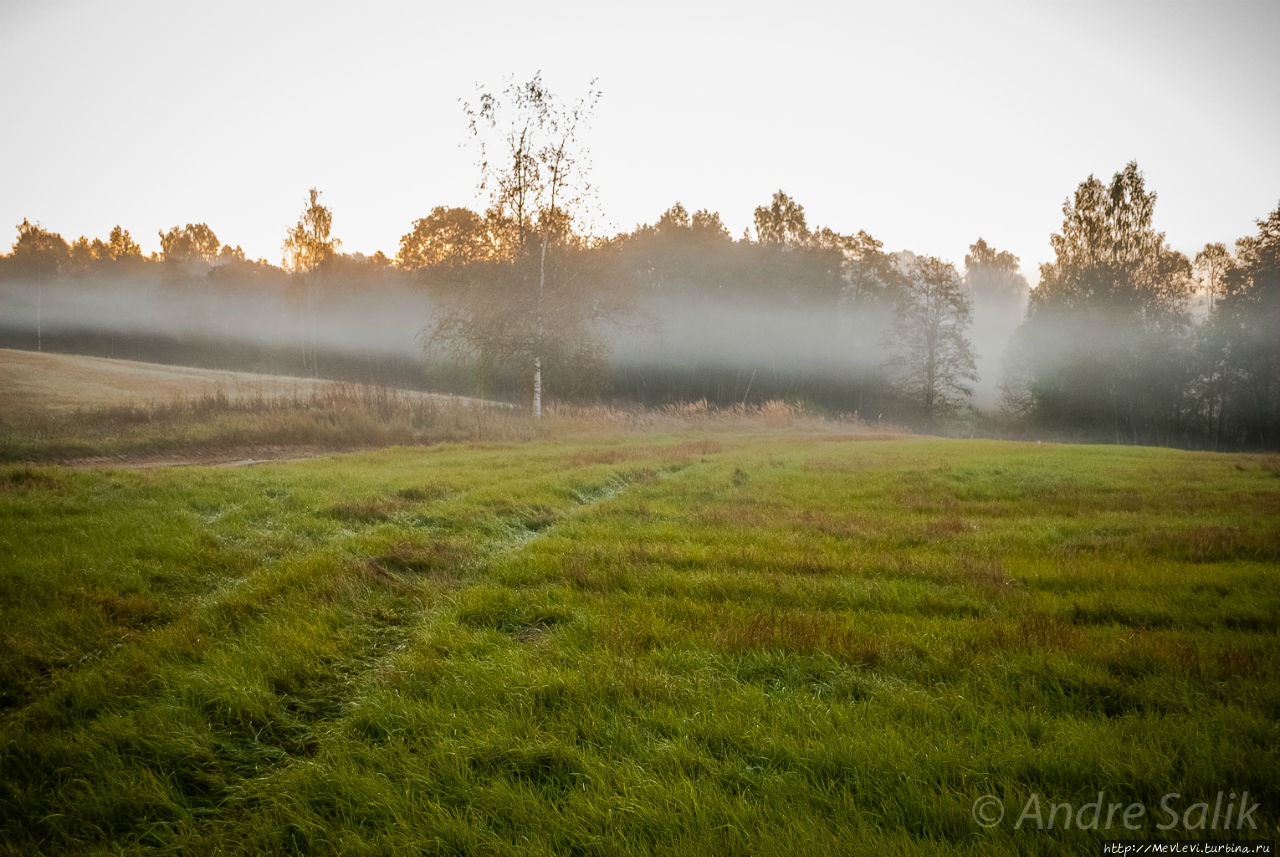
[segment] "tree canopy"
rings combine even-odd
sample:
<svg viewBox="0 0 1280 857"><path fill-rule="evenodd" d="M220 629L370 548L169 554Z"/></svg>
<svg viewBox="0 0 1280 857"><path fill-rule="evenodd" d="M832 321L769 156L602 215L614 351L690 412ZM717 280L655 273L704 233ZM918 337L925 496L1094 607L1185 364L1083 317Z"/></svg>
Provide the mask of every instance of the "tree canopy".
<svg viewBox="0 0 1280 857"><path fill-rule="evenodd" d="M284 267L288 270L301 273L312 271L334 256L342 242L331 235L333 215L331 210L320 203L321 192L315 188L310 188L308 204L299 220L287 233L282 246Z"/></svg>
<svg viewBox="0 0 1280 857"><path fill-rule="evenodd" d="M601 309L585 290L589 278L578 264L588 243L582 220L591 194L588 151L581 138L601 95L593 84L576 100L559 99L544 83L539 72L525 82L509 82L500 92L482 91L476 103L463 105L479 156L480 188L490 196L484 230L492 240L493 256L502 267L488 267L485 283L447 293L428 329L428 340L458 350L474 350L485 366L514 363L528 367L532 413L541 416L544 360L554 353L553 368L570 376L574 361L593 361L602 348L592 329ZM438 220L424 225L426 230L445 225Z"/></svg>
<svg viewBox="0 0 1280 857"><path fill-rule="evenodd" d="M900 262L906 286L901 292L895 310L893 325L885 337L886 366L896 390L918 411L926 427L935 428L940 418L956 411L967 402L977 378L974 356L967 334L971 319L971 303L964 290L961 278L954 266L935 257L911 257Z"/></svg>

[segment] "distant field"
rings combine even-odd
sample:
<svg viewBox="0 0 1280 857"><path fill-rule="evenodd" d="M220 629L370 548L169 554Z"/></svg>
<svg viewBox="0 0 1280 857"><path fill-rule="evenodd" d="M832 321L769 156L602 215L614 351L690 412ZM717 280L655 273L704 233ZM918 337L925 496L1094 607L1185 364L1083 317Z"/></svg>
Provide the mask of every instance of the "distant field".
<svg viewBox="0 0 1280 857"><path fill-rule="evenodd" d="M719 430L767 427L894 437L904 435L893 427L870 429L860 423L825 419L778 400L718 409L702 401L653 409L547 404L542 420L531 420L526 408L487 400L322 379L307 379L0 349L0 462L53 462L73 466L206 464L293 459L329 452L377 448L395 445L467 441L497 442L698 428Z"/></svg>
<svg viewBox="0 0 1280 857"><path fill-rule="evenodd" d="M91 470L8 465L0 475L0 854L1098 854L1103 838L1206 835L1203 829L1160 834L1162 799L1178 810L1247 791L1261 836L1275 840L1280 810L1280 462L1274 457L973 441L869 439L866 434L766 428L386 449L248 469ZM1146 808L1139 830L1014 827L1030 799L1081 807L1103 798ZM1003 803L1006 815L988 830L975 821L974 802L986 794Z"/></svg>
<svg viewBox="0 0 1280 857"><path fill-rule="evenodd" d="M0 460L19 461L174 463L256 457L287 457L320 452L474 437L523 435L508 405L463 397L326 380L223 371L71 355L0 349Z"/></svg>
<svg viewBox="0 0 1280 857"><path fill-rule="evenodd" d="M337 387L349 387L353 385L325 380L176 366L76 355L0 349L0 406L7 410L31 410L66 412L78 409L150 404L223 395L234 400L288 397L309 398ZM433 394L399 391L406 395L431 398ZM452 401L461 397L442 395L434 397L444 401Z"/></svg>

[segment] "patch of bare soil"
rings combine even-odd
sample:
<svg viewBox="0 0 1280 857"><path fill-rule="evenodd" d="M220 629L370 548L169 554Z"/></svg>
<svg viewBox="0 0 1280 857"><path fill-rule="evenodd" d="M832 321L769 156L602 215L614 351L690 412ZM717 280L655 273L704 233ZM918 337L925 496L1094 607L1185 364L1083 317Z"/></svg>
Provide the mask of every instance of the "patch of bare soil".
<svg viewBox="0 0 1280 857"><path fill-rule="evenodd" d="M54 462L60 466L79 470L113 468L140 470L172 467L195 466L229 468L307 460L325 455L355 452L368 447L349 448L313 447L270 447L249 450L197 451L179 455L170 454L153 456L100 456L70 459Z"/></svg>

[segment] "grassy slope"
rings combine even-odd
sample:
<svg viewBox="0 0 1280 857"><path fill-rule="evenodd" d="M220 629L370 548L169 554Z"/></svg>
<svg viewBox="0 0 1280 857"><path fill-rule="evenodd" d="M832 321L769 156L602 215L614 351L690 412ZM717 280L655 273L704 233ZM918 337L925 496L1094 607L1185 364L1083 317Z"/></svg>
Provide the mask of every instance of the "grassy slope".
<svg viewBox="0 0 1280 857"><path fill-rule="evenodd" d="M35 410L68 413L87 408L99 408L221 396L232 399L310 398L334 387L352 386L330 380L208 369L77 355L0 348L0 403L7 409L19 411ZM459 397L407 391L396 391L420 399L479 401Z"/></svg>
<svg viewBox="0 0 1280 857"><path fill-rule="evenodd" d="M418 442L503 437L511 439L533 434L507 406L475 399L332 381L203 369L81 356L0 349L0 461L46 461L71 462L105 458L138 461L207 461L249 457L272 458Z"/></svg>
<svg viewBox="0 0 1280 857"><path fill-rule="evenodd" d="M402 449L251 469L69 472L58 468L0 468L0 694L0 851L255 853L865 853L1050 854L1085 850L1097 835L978 829L969 812L976 796L995 793L1016 810L1035 791L1047 801L1137 800L1154 809L1166 791L1201 800L1244 788L1264 803L1259 819L1274 837L1280 805L1279 484L1274 459L1157 450L948 441L863 441L850 437L756 432Z"/></svg>

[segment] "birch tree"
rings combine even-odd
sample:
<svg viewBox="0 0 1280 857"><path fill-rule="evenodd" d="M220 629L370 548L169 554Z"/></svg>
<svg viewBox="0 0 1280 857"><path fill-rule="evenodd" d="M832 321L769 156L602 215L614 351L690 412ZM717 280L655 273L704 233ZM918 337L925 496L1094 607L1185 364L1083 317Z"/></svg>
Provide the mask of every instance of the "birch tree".
<svg viewBox="0 0 1280 857"><path fill-rule="evenodd" d="M1207 243L1194 259L1193 269L1208 300L1208 311L1212 314L1217 300L1222 294L1225 275L1231 266L1232 256L1223 243Z"/></svg>
<svg viewBox="0 0 1280 857"><path fill-rule="evenodd" d="M318 375L314 287L317 269L335 255L341 241L331 236L333 211L319 202L321 191L313 188L309 192L309 203L297 224L288 231L282 246L284 267L302 278L306 301L306 315L303 351L304 370L309 370L314 378Z"/></svg>
<svg viewBox="0 0 1280 857"><path fill-rule="evenodd" d="M545 86L539 73L523 83L510 82L499 92L482 91L476 103L463 103L472 137L478 151L481 175L480 190L489 196L488 220L496 237L496 260L506 268L508 290L499 305L477 294L438 313L428 332L431 339L480 346L474 339L482 335L490 355L497 353L529 366L533 416L542 416L544 358L549 349L563 349L564 341L582 336L594 308L575 291L574 275L567 263L582 244L582 215L591 193L587 150L580 140L601 96L593 81L584 95L569 103L558 98Z"/></svg>

